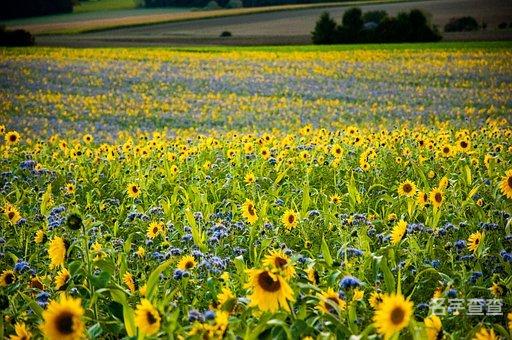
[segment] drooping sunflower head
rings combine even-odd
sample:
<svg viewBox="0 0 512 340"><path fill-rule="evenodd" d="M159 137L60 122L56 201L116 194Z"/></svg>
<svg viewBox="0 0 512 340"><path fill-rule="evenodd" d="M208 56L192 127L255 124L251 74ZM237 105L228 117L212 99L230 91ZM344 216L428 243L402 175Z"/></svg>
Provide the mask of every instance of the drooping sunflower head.
<svg viewBox="0 0 512 340"><path fill-rule="evenodd" d="M131 293L133 293L136 291L136 287L135 282L131 273L127 272L123 275L123 283L127 286Z"/></svg>
<svg viewBox="0 0 512 340"><path fill-rule="evenodd" d="M29 330L24 323L20 322L19 322L15 324L15 335L10 335L10 340L29 340L32 336L31 332Z"/></svg>
<svg viewBox="0 0 512 340"><path fill-rule="evenodd" d="M84 310L81 305L81 300L72 298L62 294L58 301L54 300L50 302L47 308L43 313L44 323L40 326L44 336L50 339L58 339L69 340L78 339L83 336L85 326L82 317L84 313Z"/></svg>
<svg viewBox="0 0 512 340"><path fill-rule="evenodd" d="M150 335L156 333L160 328L161 317L158 311L147 299L143 299L136 309L135 314L135 319L137 326L143 334Z"/></svg>
<svg viewBox="0 0 512 340"><path fill-rule="evenodd" d="M392 231L391 236L391 243L394 245L398 244L402 239L406 232L407 228L407 224L404 220L400 220L395 226Z"/></svg>
<svg viewBox="0 0 512 340"><path fill-rule="evenodd" d="M64 240L62 237L56 236L51 240L49 245L48 252L50 259L50 269L63 265L65 260L66 252L66 245Z"/></svg>
<svg viewBox="0 0 512 340"><path fill-rule="evenodd" d="M420 207L423 207L427 205L429 201L429 197L428 194L422 191L419 191L418 193L417 202Z"/></svg>
<svg viewBox="0 0 512 340"><path fill-rule="evenodd" d="M264 258L263 264L268 267L280 273L285 279L289 279L295 275L295 269L293 264L291 261L290 257L285 254L282 250L276 250L278 251L273 251Z"/></svg>
<svg viewBox="0 0 512 340"><path fill-rule="evenodd" d="M374 309L377 309L380 304L381 303L383 298L383 294L381 292L377 291L373 291L370 296L369 301L370 306Z"/></svg>
<svg viewBox="0 0 512 340"><path fill-rule="evenodd" d="M406 180L399 185L398 190L399 195L402 196L411 197L415 195L416 191L416 186L412 181L408 180Z"/></svg>
<svg viewBox="0 0 512 340"><path fill-rule="evenodd" d="M177 265L177 268L181 270L185 270L187 271L194 268L196 265L197 264L193 256L189 255L184 255L180 260Z"/></svg>
<svg viewBox="0 0 512 340"><path fill-rule="evenodd" d="M61 270L55 278L55 289L58 290L65 289L66 286L70 277L70 273L69 272L66 268L62 268Z"/></svg>
<svg viewBox="0 0 512 340"><path fill-rule="evenodd" d="M496 335L493 329L488 330L487 328L483 327L474 335L473 340L495 340L499 339Z"/></svg>
<svg viewBox="0 0 512 340"><path fill-rule="evenodd" d="M297 226L298 222L298 215L295 211L289 210L288 210L283 214L282 218L282 222L284 225L286 229L290 230L296 226Z"/></svg>
<svg viewBox="0 0 512 340"><path fill-rule="evenodd" d="M341 297L339 293L334 291L332 288L328 288L328 290L324 292L318 294L319 300L317 307L321 312L325 313L336 314L340 311L346 309L346 304L345 300Z"/></svg>
<svg viewBox="0 0 512 340"><path fill-rule="evenodd" d="M392 294L390 295L384 295L381 302L375 312L373 319L378 332L388 338L408 326L412 315L413 307L413 303L406 299L400 294Z"/></svg>

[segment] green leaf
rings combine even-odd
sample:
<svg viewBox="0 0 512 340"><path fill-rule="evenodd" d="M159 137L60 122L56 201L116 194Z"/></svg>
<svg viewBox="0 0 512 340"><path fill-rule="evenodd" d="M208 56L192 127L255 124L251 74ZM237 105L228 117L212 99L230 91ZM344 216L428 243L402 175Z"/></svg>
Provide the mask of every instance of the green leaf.
<svg viewBox="0 0 512 340"><path fill-rule="evenodd" d="M25 301L33 311L39 318L43 318L42 317L43 310L42 307L38 305L36 301L32 299L28 296L22 293L19 293L20 295Z"/></svg>
<svg viewBox="0 0 512 340"><path fill-rule="evenodd" d="M53 201L52 196L52 187L51 182L42 196L40 208L40 211L43 216L47 215L48 210L52 204Z"/></svg>
<svg viewBox="0 0 512 340"><path fill-rule="evenodd" d="M322 239L321 248L322 254L326 262L329 267L332 266L333 262L332 256L331 256L329 248L326 242L324 236Z"/></svg>
<svg viewBox="0 0 512 340"><path fill-rule="evenodd" d="M157 282L158 284L160 274L171 265L171 260L167 260L152 271L148 279L147 283L146 294L147 298L151 301L152 297L156 294L158 290L158 287Z"/></svg>
<svg viewBox="0 0 512 340"><path fill-rule="evenodd" d="M124 325L128 336L131 337L136 336L137 332L135 321L134 311L129 305L126 298L126 294L121 290L117 289L113 289L110 291L113 300L119 303L123 306L123 315Z"/></svg>
<svg viewBox="0 0 512 340"><path fill-rule="evenodd" d="M103 332L103 331L100 324L98 323L97 323L92 326L88 328L87 332L89 336L89 338L95 339L99 337Z"/></svg>
<svg viewBox="0 0 512 340"><path fill-rule="evenodd" d="M389 269L387 257L383 257L381 261L380 262L380 267L382 271L384 276L384 280L386 287L388 293L393 293L395 292L396 284L395 279L390 269Z"/></svg>
<svg viewBox="0 0 512 340"><path fill-rule="evenodd" d="M101 274L91 276L91 282L95 289L105 288L110 280L111 274L105 271L103 271L99 273Z"/></svg>

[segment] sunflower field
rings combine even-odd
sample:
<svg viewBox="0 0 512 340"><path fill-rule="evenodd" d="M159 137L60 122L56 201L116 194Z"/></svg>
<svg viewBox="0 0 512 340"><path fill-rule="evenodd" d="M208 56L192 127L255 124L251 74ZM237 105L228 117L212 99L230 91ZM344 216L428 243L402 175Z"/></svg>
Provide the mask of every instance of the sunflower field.
<svg viewBox="0 0 512 340"><path fill-rule="evenodd" d="M157 48L99 49L30 48L0 49L0 339L222 339L511 339L512 333L512 44L479 44L407 45L360 48L241 48L169 49Z"/></svg>

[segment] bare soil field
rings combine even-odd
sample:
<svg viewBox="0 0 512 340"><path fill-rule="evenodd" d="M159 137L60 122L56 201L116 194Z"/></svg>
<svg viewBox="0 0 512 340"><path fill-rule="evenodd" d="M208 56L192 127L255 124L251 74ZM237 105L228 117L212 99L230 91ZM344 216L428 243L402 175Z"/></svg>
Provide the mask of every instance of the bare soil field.
<svg viewBox="0 0 512 340"><path fill-rule="evenodd" d="M351 6L293 10L187 21L117 29L76 35L51 35L37 37L38 45L83 47L102 46L141 46L164 45L263 45L306 44L311 43L310 34L321 12L327 11L339 22L344 11ZM453 17L473 16L481 23L487 23L487 29L483 31L456 33L443 33L444 40L512 40L512 29L498 30L497 25L502 22L512 23L512 1L508 0L428 0L410 2L361 5L362 11L385 10L392 15L415 8L423 10L431 15L432 23L441 28ZM233 36L228 38L219 38L222 31L230 31Z"/></svg>

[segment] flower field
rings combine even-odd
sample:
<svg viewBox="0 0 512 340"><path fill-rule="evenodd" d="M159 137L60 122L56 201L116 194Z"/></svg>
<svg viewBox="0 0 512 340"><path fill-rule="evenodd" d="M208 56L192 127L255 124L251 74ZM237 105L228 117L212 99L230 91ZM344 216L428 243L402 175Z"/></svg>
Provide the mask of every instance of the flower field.
<svg viewBox="0 0 512 340"><path fill-rule="evenodd" d="M359 49L159 49L0 49L0 280L0 337L15 339L146 338L343 339L347 338L424 339L510 339L512 332L512 52L510 45L454 45L441 48L414 46Z"/></svg>

